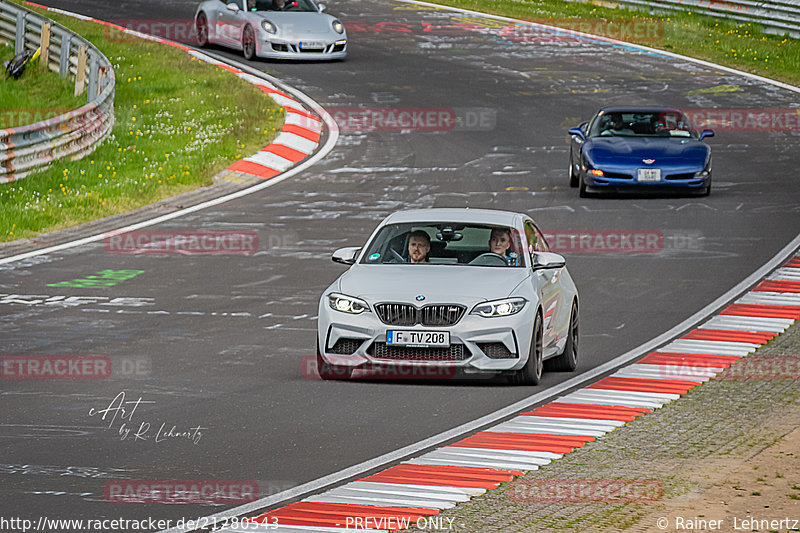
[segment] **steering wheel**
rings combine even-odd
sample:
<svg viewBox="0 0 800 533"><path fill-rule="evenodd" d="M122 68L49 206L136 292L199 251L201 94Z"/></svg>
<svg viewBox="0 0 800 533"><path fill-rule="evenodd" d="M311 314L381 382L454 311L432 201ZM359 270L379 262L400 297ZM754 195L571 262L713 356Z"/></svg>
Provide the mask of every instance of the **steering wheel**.
<svg viewBox="0 0 800 533"><path fill-rule="evenodd" d="M469 265L486 266L507 266L506 259L501 255L491 252L486 252L481 254L474 259L468 263Z"/></svg>
<svg viewBox="0 0 800 533"><path fill-rule="evenodd" d="M393 255L395 259L396 259L400 262L405 263L406 261L404 257L400 254L393 248L390 247L389 250Z"/></svg>

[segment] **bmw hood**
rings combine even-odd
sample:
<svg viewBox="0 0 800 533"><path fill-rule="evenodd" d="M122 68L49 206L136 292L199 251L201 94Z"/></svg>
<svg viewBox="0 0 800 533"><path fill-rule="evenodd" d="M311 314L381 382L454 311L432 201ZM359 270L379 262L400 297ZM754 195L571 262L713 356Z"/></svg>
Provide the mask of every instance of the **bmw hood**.
<svg viewBox="0 0 800 533"><path fill-rule="evenodd" d="M613 138L591 138L587 143L585 150L591 161L596 164L628 162L640 164L643 159L654 159L657 166L660 159L672 162L690 163L695 162L702 166L707 159L710 150L708 146L694 139L686 138L663 138L655 137L635 138L615 137Z"/></svg>
<svg viewBox="0 0 800 533"><path fill-rule="evenodd" d="M406 302L421 305L432 303L462 303L467 304L479 301L503 298L509 296L514 288L531 275L528 268L483 267L458 265L364 265L356 264L339 278L338 283L334 285L340 293L365 299L372 303L381 301ZM416 300L419 295L424 296L424 300Z"/></svg>
<svg viewBox="0 0 800 533"><path fill-rule="evenodd" d="M324 35L336 34L332 27L332 22L336 18L328 14L313 12L257 12L258 17L271 21L278 29L278 35L284 38L301 39Z"/></svg>

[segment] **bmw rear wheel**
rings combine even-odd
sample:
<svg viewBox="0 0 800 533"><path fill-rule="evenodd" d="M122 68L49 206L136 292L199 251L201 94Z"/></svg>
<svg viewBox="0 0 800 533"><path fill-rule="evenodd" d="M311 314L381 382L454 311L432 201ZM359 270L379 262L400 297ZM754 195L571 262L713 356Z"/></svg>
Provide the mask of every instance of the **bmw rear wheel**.
<svg viewBox="0 0 800 533"><path fill-rule="evenodd" d="M251 26L245 26L242 36L242 45L244 58L248 60L252 60L255 56L255 50L256 46L255 39L255 35L253 30Z"/></svg>
<svg viewBox="0 0 800 533"><path fill-rule="evenodd" d="M547 361L546 366L548 370L566 372L573 371L577 368L579 334L578 311L577 304L573 302L570 318L569 329L567 335L567 341L563 353L556 357Z"/></svg>
<svg viewBox="0 0 800 533"><path fill-rule="evenodd" d="M528 359L524 367L512 374L510 378L511 383L519 385L536 385L540 382L543 371L543 329L541 316L538 312L535 320Z"/></svg>

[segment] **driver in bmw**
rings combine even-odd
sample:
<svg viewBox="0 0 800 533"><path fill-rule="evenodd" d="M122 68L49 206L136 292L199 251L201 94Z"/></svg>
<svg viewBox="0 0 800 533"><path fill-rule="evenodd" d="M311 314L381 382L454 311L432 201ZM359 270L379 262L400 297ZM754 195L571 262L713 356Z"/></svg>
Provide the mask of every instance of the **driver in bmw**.
<svg viewBox="0 0 800 533"><path fill-rule="evenodd" d="M408 251L410 263L427 263L430 250L430 236L423 230L416 230L410 234L408 246Z"/></svg>

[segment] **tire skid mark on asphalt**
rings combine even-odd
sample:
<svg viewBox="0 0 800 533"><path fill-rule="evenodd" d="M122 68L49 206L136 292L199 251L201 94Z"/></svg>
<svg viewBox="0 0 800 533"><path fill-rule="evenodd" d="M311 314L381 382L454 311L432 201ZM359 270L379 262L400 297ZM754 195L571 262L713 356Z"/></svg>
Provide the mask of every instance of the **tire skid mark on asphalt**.
<svg viewBox="0 0 800 533"><path fill-rule="evenodd" d="M220 531L243 531L250 527L261 527L271 531L313 532L362 530L378 533L431 517L563 456L679 398L693 389L725 372L738 361L772 340L800 318L800 292L795 274L800 271L800 254L795 256L702 324L638 360L591 384L503 422L373 474L252 517L240 526L226 528Z"/></svg>

